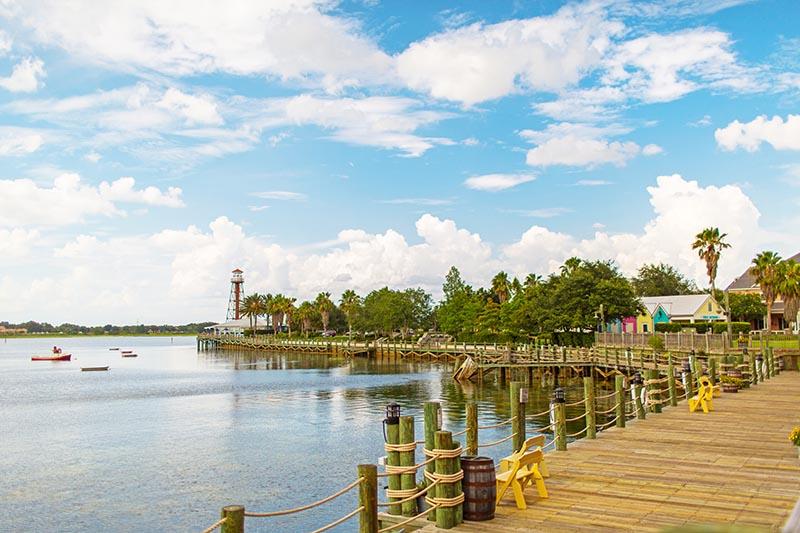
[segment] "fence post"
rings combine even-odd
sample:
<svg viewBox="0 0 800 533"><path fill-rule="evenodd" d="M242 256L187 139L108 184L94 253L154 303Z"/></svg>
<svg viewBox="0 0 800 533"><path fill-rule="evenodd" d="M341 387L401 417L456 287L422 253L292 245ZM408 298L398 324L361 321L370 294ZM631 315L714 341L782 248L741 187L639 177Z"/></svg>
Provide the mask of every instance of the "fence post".
<svg viewBox="0 0 800 533"><path fill-rule="evenodd" d="M244 514L245 510L244 506L238 505L230 505L222 508L221 514L221 518L227 518L226 522L223 523L221 527L221 533L244 533L244 522L245 518Z"/></svg>
<svg viewBox="0 0 800 533"><path fill-rule="evenodd" d="M652 383L653 380L659 379L659 372L656 370L647 370L647 377L648 383L647 388L651 412L656 413L662 413L661 398L661 390L658 383Z"/></svg>
<svg viewBox="0 0 800 533"><path fill-rule="evenodd" d="M774 347L767 347L768 359L768 375L770 378L775 376L775 369L776 369L774 357Z"/></svg>
<svg viewBox="0 0 800 533"><path fill-rule="evenodd" d="M586 414L585 418L586 426L586 438L595 440L596 436L595 396L594 391L594 380L592 376L583 377L584 384L585 410Z"/></svg>
<svg viewBox="0 0 800 533"><path fill-rule="evenodd" d="M524 384L520 382L515 381L510 384L511 417L515 419L512 422L513 433L516 433L512 440L514 453L521 450L526 437L525 432L525 404L521 402L520 392Z"/></svg>
<svg viewBox="0 0 800 533"><path fill-rule="evenodd" d="M478 413L477 404L473 401L469 401L466 406L466 426L467 431L466 435L467 447L467 454L475 457L478 453Z"/></svg>
<svg viewBox="0 0 800 533"><path fill-rule="evenodd" d="M711 381L712 385L716 385L717 381L717 359L714 357L709 357L708 362L709 377Z"/></svg>
<svg viewBox="0 0 800 533"><path fill-rule="evenodd" d="M399 435L399 439L401 444L415 443L414 416L402 416L400 420ZM401 474L400 479L400 485L403 490L416 489L416 471ZM403 467L410 467L415 465L415 450L399 452L399 465ZM416 515L416 500L413 499L402 504L402 514L408 517Z"/></svg>
<svg viewBox="0 0 800 533"><path fill-rule="evenodd" d="M439 402L424 402L424 431L425 449L432 450L436 447L435 442L435 435L439 428L439 423L438 419L441 408ZM435 467L434 462L426 464L426 471L431 473L435 472ZM428 514L428 520L432 521L436 519L436 514L434 510Z"/></svg>
<svg viewBox="0 0 800 533"><path fill-rule="evenodd" d="M450 529L456 525L456 518L455 507L439 507L436 511L436 524L437 528ZM434 462L435 464L435 470L437 474L452 474L456 473L455 459L437 457ZM452 449L453 443L451 431L437 431L435 434L435 448L441 450L448 450ZM435 487L436 498L452 498L457 496L455 483L441 483Z"/></svg>
<svg viewBox="0 0 800 533"><path fill-rule="evenodd" d="M359 484L359 506L363 508L359 515L359 533L378 533L379 527L377 505L377 465L367 464L358 465L358 476L364 480Z"/></svg>
<svg viewBox="0 0 800 533"><path fill-rule="evenodd" d="M626 423L626 401L624 388L625 382L625 376L619 374L615 376L615 386L617 406L616 409L616 427L624 428Z"/></svg>
<svg viewBox="0 0 800 533"><path fill-rule="evenodd" d="M678 405L674 369L672 357L670 353L668 360L667 374L668 380L668 385L670 405L674 407Z"/></svg>
<svg viewBox="0 0 800 533"><path fill-rule="evenodd" d="M641 392L642 388L641 379L641 375L637 376L639 377L635 377L632 383L632 387L634 398L634 405L637 415L637 419L645 419L646 415L644 407L641 400Z"/></svg>
<svg viewBox="0 0 800 533"><path fill-rule="evenodd" d="M561 451L566 451L567 447L566 436L566 421L565 404L561 401L554 401L552 407L554 410L554 418L555 426L554 430L556 443L556 450Z"/></svg>

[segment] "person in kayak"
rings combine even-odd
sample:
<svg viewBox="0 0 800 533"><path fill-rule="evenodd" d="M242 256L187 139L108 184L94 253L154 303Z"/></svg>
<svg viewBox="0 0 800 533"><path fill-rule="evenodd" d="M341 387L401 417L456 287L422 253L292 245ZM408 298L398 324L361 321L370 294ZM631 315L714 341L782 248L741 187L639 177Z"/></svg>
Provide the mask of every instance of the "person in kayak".
<svg viewBox="0 0 800 533"><path fill-rule="evenodd" d="M54 354L58 354L62 353L62 351L60 347L54 346L52 350Z"/></svg>

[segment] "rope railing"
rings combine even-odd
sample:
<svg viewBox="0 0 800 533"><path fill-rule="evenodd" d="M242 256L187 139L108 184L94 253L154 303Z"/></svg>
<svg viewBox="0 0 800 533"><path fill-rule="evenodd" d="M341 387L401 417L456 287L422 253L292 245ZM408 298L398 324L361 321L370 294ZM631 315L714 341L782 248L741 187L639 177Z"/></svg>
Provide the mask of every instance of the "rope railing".
<svg viewBox="0 0 800 533"><path fill-rule="evenodd" d="M596 414L602 414L600 415L609 414L614 411L619 407L620 403L618 402L610 408L606 410L602 411L596 411Z"/></svg>
<svg viewBox="0 0 800 533"><path fill-rule="evenodd" d="M576 402L569 403L565 403L564 405L565 409L567 407L571 407L581 405L585 403L586 401L585 397L584 399L581 400Z"/></svg>
<svg viewBox="0 0 800 533"><path fill-rule="evenodd" d="M547 415L552 411L548 408L547 410L540 413L538 413L526 415L526 418L534 418L542 416Z"/></svg>
<svg viewBox="0 0 800 533"><path fill-rule="evenodd" d="M478 444L479 449L480 448L485 448L495 446L507 441L510 440L518 434L515 432L508 436L501 439L484 444Z"/></svg>
<svg viewBox="0 0 800 533"><path fill-rule="evenodd" d="M503 421L496 424L483 426L478 426L479 431L480 430L493 429L505 426L506 425L513 423L517 418L517 416L515 416Z"/></svg>
<svg viewBox="0 0 800 533"><path fill-rule="evenodd" d="M385 465L386 472L382 473L378 473L378 478L387 477L393 475L398 475L412 473L434 461L436 457L431 457L424 462L413 465L407 466L403 466Z"/></svg>
<svg viewBox="0 0 800 533"><path fill-rule="evenodd" d="M585 413L573 418L568 418L564 420L566 423L571 422L573 422L581 419L582 418L586 417L586 413Z"/></svg>
<svg viewBox="0 0 800 533"><path fill-rule="evenodd" d="M566 438L567 437L573 438L578 436L587 431L587 429L585 426L584 428L574 433L570 434L566 434Z"/></svg>
<svg viewBox="0 0 800 533"><path fill-rule="evenodd" d="M364 510L364 506L362 506L334 521L320 528L313 531L312 533L322 533L337 526L350 519Z"/></svg>
<svg viewBox="0 0 800 533"><path fill-rule="evenodd" d="M608 394L600 396L596 396L595 399L596 400L601 400L609 398L614 396L618 393L615 391L613 391Z"/></svg>
<svg viewBox="0 0 800 533"><path fill-rule="evenodd" d="M400 500L396 501L388 502L378 502L377 505L383 507L398 505L414 500L415 500L420 496L425 494L431 489L439 484L439 481L435 481L430 484L424 489L419 491L415 488L411 489L404 489L410 492L409 495ZM391 491L396 493L402 491ZM413 494L410 494L411 491L414 491ZM390 492L388 488L386 492Z"/></svg>
<svg viewBox="0 0 800 533"><path fill-rule="evenodd" d="M619 416L615 416L613 419L603 424L596 425L596 429L603 430L607 429L607 428L616 423L619 418Z"/></svg>
<svg viewBox="0 0 800 533"><path fill-rule="evenodd" d="M388 526L378 530L378 533L387 533L391 531L402 527L426 515L440 507L439 505L435 505L422 512L401 522Z"/></svg>
<svg viewBox="0 0 800 533"><path fill-rule="evenodd" d="M227 517L224 517L219 520L207 528L202 531L201 533L210 533L212 532L226 523L228 519Z"/></svg>
<svg viewBox="0 0 800 533"><path fill-rule="evenodd" d="M335 493L323 499L301 506L294 508L279 511L265 512L253 512L245 511L244 515L247 517L271 517L288 515L297 513L320 506L341 496L359 485L365 479L361 477Z"/></svg>

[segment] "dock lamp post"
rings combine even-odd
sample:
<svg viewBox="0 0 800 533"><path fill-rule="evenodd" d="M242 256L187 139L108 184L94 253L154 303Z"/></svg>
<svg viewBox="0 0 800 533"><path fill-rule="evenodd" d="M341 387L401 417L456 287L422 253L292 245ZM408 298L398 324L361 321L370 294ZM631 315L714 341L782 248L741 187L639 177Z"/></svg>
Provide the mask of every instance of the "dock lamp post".
<svg viewBox="0 0 800 533"><path fill-rule="evenodd" d="M383 420L383 424L384 440L388 443L386 432L386 425L398 425L400 421L400 405L394 402L392 402L386 406L385 413L385 419Z"/></svg>
<svg viewBox="0 0 800 533"><path fill-rule="evenodd" d="M554 389L553 394L553 401L556 403L562 403L562 404L566 402L565 393L564 389L562 387L558 387Z"/></svg>

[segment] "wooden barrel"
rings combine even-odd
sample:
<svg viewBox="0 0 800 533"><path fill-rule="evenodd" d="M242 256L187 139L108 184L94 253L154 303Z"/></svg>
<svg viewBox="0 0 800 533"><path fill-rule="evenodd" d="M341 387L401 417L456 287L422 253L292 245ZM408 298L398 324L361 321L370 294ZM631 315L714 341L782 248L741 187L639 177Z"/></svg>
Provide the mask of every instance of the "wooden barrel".
<svg viewBox="0 0 800 533"><path fill-rule="evenodd" d="M477 456L463 456L460 461L464 473L463 488L465 499L463 506L463 516L465 520L476 521L490 520L494 518L496 503L496 482L494 462L492 458Z"/></svg>

